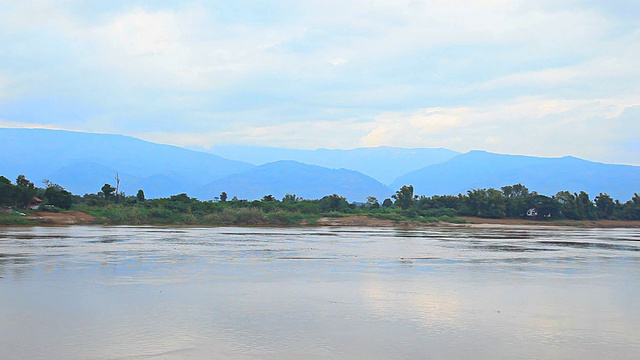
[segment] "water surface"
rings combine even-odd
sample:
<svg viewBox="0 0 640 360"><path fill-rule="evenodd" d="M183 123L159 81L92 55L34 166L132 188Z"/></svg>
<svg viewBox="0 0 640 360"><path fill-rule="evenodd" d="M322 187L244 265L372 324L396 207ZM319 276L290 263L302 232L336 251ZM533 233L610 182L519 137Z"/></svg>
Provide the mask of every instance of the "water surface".
<svg viewBox="0 0 640 360"><path fill-rule="evenodd" d="M49 227L0 228L0 359L398 359L507 358L530 359L640 359L640 230L506 227L402 229L340 228L200 228L71 226Z"/></svg>

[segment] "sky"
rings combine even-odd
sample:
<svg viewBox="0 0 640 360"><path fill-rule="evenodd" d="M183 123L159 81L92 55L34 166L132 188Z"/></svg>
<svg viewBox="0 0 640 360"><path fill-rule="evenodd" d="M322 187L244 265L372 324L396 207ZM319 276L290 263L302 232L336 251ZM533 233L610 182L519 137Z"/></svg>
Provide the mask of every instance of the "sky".
<svg viewBox="0 0 640 360"><path fill-rule="evenodd" d="M505 153L553 157L571 155L597 161L640 165L640 2L633 0L584 1L574 0L531 1L487 0L450 1L378 0L269 1L247 0L221 1L123 1L33 0L0 2L0 127L46 128L129 135L155 142L202 149L217 145L257 145L306 149L386 146L409 147L443 147L462 152L477 149Z"/></svg>

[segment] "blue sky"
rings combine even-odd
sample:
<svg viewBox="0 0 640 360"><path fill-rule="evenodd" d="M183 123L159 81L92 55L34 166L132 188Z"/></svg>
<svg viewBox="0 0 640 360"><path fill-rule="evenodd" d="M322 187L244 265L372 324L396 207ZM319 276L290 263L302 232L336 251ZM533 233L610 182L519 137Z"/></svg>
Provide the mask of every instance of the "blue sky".
<svg viewBox="0 0 640 360"><path fill-rule="evenodd" d="M479 149L497 152L544 156L574 155L592 160L640 165L640 3L636 1L509 1L505 0L459 1L366 0L360 1L180 1L118 1L38 0L0 2L0 127L36 127L125 134L156 142L195 147L229 144L249 144L311 149L320 147L345 149L363 146L444 147L460 151Z"/></svg>

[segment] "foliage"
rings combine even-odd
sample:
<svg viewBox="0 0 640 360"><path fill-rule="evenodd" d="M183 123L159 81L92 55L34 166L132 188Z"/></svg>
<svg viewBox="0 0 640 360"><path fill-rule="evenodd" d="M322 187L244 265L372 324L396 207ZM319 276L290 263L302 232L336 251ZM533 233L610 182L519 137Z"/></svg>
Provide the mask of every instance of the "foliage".
<svg viewBox="0 0 640 360"><path fill-rule="evenodd" d="M572 193L564 191L550 197L531 191L521 184L506 186L496 189L471 189L464 194L452 195L416 196L411 185L402 186L392 197L396 202L387 197L381 205L376 197L369 196L364 204L348 203L347 199L337 194L328 195L316 200L305 200L293 194L286 194L280 201L270 194L260 200L248 201L234 197L229 201L223 191L220 196L220 201L201 201L182 193L166 198L146 199L141 188L135 196L115 195L115 188L106 183L98 194L73 195L61 186L45 180L46 189L38 189L22 174L16 180L15 186L7 177L0 176L0 208L25 207L31 205L36 194L44 200L39 209L49 211L63 211L69 209L86 212L96 217L98 222L112 224L196 224L219 225L275 225L314 224L319 217L343 217L355 214L396 221L432 222L437 221L458 222L463 220L455 216L465 215L492 218L520 218L531 217L542 220L557 219L583 220L610 219L640 220L640 197L637 193L625 203L613 199L605 193L601 193L592 200L586 192ZM9 211L3 210L1 223L29 223L24 219L19 219L19 215L11 216Z"/></svg>
<svg viewBox="0 0 640 360"><path fill-rule="evenodd" d="M136 201L140 203L145 201L145 195L143 190L141 189L139 189L136 195Z"/></svg>
<svg viewBox="0 0 640 360"><path fill-rule="evenodd" d="M407 209L413 206L414 202L417 198L414 194L414 189L412 185L404 185L391 197L396 200L395 205L403 209Z"/></svg>
<svg viewBox="0 0 640 360"><path fill-rule="evenodd" d="M72 194L60 186L54 184L48 186L45 191L44 195L47 204L52 205L59 208L69 210L72 204Z"/></svg>

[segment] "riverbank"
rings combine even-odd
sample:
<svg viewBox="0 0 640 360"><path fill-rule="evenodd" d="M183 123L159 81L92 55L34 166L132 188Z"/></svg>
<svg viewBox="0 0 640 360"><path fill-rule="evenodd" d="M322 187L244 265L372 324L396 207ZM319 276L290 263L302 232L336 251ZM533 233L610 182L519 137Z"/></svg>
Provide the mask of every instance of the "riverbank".
<svg viewBox="0 0 640 360"><path fill-rule="evenodd" d="M446 220L429 221L381 219L363 215L354 215L342 217L320 217L316 219L304 220L297 224L289 224L285 226L344 226L367 227L398 227L411 228L435 226L466 226L470 227L479 226L561 226L585 228L640 228L640 221L628 220L578 220L558 219L550 220L516 219L509 218L503 219L494 219L474 217L453 217ZM72 212L39 212L25 216L14 214L2 214L0 225L79 225L105 223L95 217L84 212L76 211ZM164 223L160 224L154 223L146 224L142 223L137 225L201 225L212 226L229 224L202 224ZM258 226L262 225L273 226L284 226L280 224L272 224L240 223L233 226Z"/></svg>
<svg viewBox="0 0 640 360"><path fill-rule="evenodd" d="M495 225L506 226L561 226L587 228L640 228L640 221L624 220L570 220L566 219L550 220L518 219L504 218L506 219L494 219L474 217L455 217L455 222L438 221L434 222L406 221L397 221L378 219L365 216L353 216L341 218L319 218L316 225L327 226L353 226L376 227L413 227L436 226L466 226L470 227L477 226Z"/></svg>

